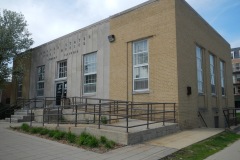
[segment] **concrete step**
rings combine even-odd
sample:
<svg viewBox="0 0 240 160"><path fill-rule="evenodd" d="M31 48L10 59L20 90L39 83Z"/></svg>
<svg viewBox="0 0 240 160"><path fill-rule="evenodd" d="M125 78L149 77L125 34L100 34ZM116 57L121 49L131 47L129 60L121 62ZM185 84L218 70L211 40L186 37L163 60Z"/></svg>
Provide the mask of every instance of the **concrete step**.
<svg viewBox="0 0 240 160"><path fill-rule="evenodd" d="M26 115L24 116L30 115L30 110L29 112L25 110L17 110L19 111L15 111L14 114L15 115Z"/></svg>
<svg viewBox="0 0 240 160"><path fill-rule="evenodd" d="M11 118L14 118L26 120L30 120L31 116L32 115L11 115ZM34 118L34 116L31 117Z"/></svg>
<svg viewBox="0 0 240 160"><path fill-rule="evenodd" d="M11 118L11 122L18 123L18 122L22 122L22 121L16 118ZM5 118L6 123L7 122L10 122L10 118Z"/></svg>

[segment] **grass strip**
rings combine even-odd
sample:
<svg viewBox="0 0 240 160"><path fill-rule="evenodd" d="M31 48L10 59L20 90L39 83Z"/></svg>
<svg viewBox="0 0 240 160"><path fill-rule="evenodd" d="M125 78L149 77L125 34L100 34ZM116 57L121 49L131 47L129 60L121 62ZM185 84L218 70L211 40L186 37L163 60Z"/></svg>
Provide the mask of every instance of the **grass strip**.
<svg viewBox="0 0 240 160"><path fill-rule="evenodd" d="M180 150L162 159L163 160L200 160L204 159L217 152L223 149L237 140L240 139L240 135L237 134L229 131L226 131L221 133L207 139L203 141L199 142L187 147Z"/></svg>

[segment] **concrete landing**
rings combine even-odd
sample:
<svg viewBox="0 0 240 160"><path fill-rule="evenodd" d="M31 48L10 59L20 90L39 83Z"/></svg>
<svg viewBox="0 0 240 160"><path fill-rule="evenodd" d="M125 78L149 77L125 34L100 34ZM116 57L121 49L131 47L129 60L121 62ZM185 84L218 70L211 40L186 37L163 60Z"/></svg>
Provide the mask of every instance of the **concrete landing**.
<svg viewBox="0 0 240 160"><path fill-rule="evenodd" d="M224 129L205 128L196 128L198 129L187 130L176 133L159 138L155 139L145 142L145 144L153 145L158 146L163 146L171 148L180 149L184 148L193 144L201 141L215 135L220 133L224 131Z"/></svg>

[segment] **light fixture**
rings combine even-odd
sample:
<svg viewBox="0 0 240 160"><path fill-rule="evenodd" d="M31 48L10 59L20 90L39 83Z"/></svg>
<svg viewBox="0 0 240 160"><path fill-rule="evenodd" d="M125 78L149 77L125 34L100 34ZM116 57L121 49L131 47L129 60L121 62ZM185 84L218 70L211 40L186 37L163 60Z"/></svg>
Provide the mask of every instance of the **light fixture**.
<svg viewBox="0 0 240 160"><path fill-rule="evenodd" d="M113 35L109 35L108 38L109 42L114 42L115 40L115 36Z"/></svg>

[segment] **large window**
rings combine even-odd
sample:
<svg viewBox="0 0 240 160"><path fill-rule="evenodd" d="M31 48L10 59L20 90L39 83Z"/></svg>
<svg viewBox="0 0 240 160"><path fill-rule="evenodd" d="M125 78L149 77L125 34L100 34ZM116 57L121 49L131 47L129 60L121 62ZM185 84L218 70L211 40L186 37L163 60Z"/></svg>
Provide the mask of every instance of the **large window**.
<svg viewBox="0 0 240 160"><path fill-rule="evenodd" d="M96 55L97 55L95 51L94 53L92 53L84 55L84 93L95 93L96 91L97 74L96 69Z"/></svg>
<svg viewBox="0 0 240 160"><path fill-rule="evenodd" d="M62 78L67 77L67 61L60 61L62 62L58 62L58 77L56 78Z"/></svg>
<svg viewBox="0 0 240 160"><path fill-rule="evenodd" d="M224 72L225 74L224 69L225 65L223 61L220 61L220 72L221 86L222 95L224 96L225 94L225 83Z"/></svg>
<svg viewBox="0 0 240 160"><path fill-rule="evenodd" d="M202 58L203 60L202 55L202 50L201 48L197 46L196 49L197 66L197 73L198 89L198 93L203 93L203 67L202 69L203 66Z"/></svg>
<svg viewBox="0 0 240 160"><path fill-rule="evenodd" d="M44 78L45 70L45 66L41 66L37 68L37 74L38 72L37 79L38 77L37 82L37 96L44 96Z"/></svg>
<svg viewBox="0 0 240 160"><path fill-rule="evenodd" d="M238 51L232 51L231 54L232 59L236 59L240 58L240 50Z"/></svg>
<svg viewBox="0 0 240 160"><path fill-rule="evenodd" d="M216 94L215 79L215 59L213 55L211 53L210 55L210 71L211 85L211 92L212 94Z"/></svg>
<svg viewBox="0 0 240 160"><path fill-rule="evenodd" d="M22 96L22 81L20 82L18 82L17 95L18 98L21 98Z"/></svg>
<svg viewBox="0 0 240 160"><path fill-rule="evenodd" d="M148 55L148 41L146 40L142 40L133 43L133 87L134 85L133 90L136 91L143 90L147 90L149 89L148 85L149 77L149 72Z"/></svg>

